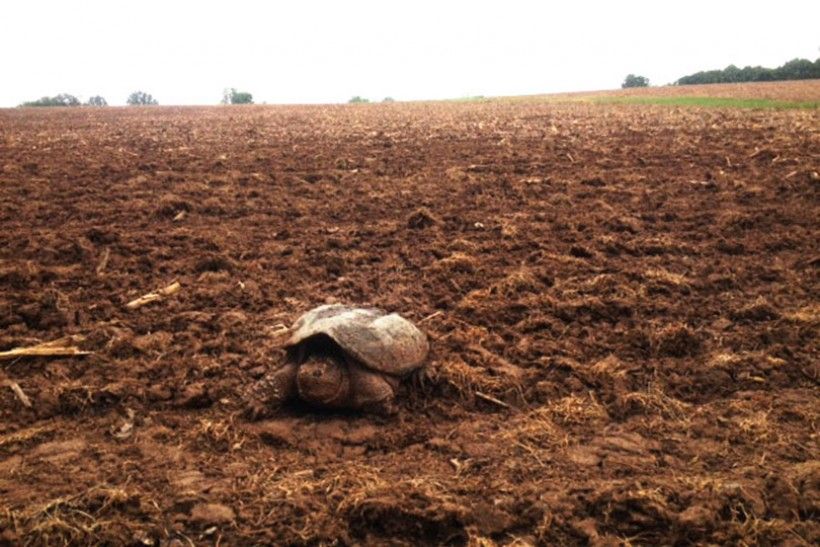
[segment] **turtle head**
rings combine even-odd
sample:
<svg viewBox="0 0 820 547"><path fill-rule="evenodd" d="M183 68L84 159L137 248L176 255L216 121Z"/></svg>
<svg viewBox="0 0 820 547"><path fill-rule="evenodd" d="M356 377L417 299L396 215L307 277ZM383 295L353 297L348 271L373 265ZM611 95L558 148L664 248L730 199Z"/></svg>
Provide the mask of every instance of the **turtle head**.
<svg viewBox="0 0 820 547"><path fill-rule="evenodd" d="M296 379L298 390L302 399L308 402L324 406L343 406L349 397L350 389L350 377L346 364L334 356L323 354L315 354L309 356L299 367Z"/></svg>

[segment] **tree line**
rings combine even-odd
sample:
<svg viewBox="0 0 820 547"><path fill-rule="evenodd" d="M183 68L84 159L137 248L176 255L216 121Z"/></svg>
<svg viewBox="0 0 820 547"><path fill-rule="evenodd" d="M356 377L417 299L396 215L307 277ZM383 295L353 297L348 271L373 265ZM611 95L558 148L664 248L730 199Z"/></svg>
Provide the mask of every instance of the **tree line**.
<svg viewBox="0 0 820 547"><path fill-rule="evenodd" d="M39 99L22 103L20 106L33 107L73 106L79 106L83 105L76 96L67 93L63 93L52 97L45 96ZM92 96L85 104L87 106L107 106L107 103L103 97L99 96Z"/></svg>
<svg viewBox="0 0 820 547"><path fill-rule="evenodd" d="M76 96L66 93L62 93L51 97L46 96L33 101L24 102L19 106L26 107L56 107L93 106L101 107L109 105L104 97L98 95L90 97L86 103L82 103ZM224 90L221 104L253 104L253 98L251 93L238 91L234 88ZM128 96L126 103L133 106L144 105L158 105L159 103L151 94L143 91L135 91Z"/></svg>
<svg viewBox="0 0 820 547"><path fill-rule="evenodd" d="M813 62L807 59L796 58L776 68L767 68L760 66L739 68L732 64L722 70L716 70L702 71L682 77L675 82L676 85L752 82L813 79L820 79L820 57Z"/></svg>
<svg viewBox="0 0 820 547"><path fill-rule="evenodd" d="M51 97L45 96L39 99L22 103L20 107L42 107L105 106L109 105L102 96L92 96L86 103L82 103L76 96L65 93ZM253 95L245 91L240 91L235 88L226 88L223 92L220 104L231 105L254 104ZM142 91L135 91L129 95L126 101L127 105L159 105L158 101L150 94ZM358 95L347 101L351 103L368 103L371 101ZM383 102L387 103L395 101L392 97L384 97Z"/></svg>
<svg viewBox="0 0 820 547"><path fill-rule="evenodd" d="M679 78L673 85L754 82L812 79L820 79L820 57L813 62L807 59L796 58L776 68L767 68L760 66L748 66L741 68L731 64L724 69L702 71ZM79 106L107 106L107 101L101 95L93 96L84 104L74 95L63 93L52 97L45 96L39 99L22 103L20 106L27 107ZM235 88L224 89L221 104L253 104L253 97L251 93L239 91ZM158 105L158 101L150 94L142 91L132 92L126 101L128 105ZM637 87L645 87L650 84L647 77L629 74L621 85L622 88ZM350 103L367 103L367 99L358 96L351 98ZM392 102L393 98L387 97L383 102Z"/></svg>
<svg viewBox="0 0 820 547"><path fill-rule="evenodd" d="M90 97L84 104L76 96L66 93L62 93L51 97L45 96L33 101L24 102L19 106L26 107L65 107L86 106L103 107L109 105L104 97L98 95ZM126 102L130 105L159 105L158 101L151 95L142 91L137 91L130 94Z"/></svg>

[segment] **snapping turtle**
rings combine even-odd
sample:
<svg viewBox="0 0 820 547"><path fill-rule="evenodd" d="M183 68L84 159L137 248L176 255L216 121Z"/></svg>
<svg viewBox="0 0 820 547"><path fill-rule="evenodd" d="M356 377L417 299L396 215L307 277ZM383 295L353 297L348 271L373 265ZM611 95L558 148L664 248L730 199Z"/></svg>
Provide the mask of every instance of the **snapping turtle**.
<svg viewBox="0 0 820 547"><path fill-rule="evenodd" d="M400 380L422 367L429 349L427 337L410 322L396 314L390 314L375 308L356 308L338 304L318 306L302 315L293 325L289 339L284 343L287 353L286 361L254 384L246 395L248 402L247 412L253 419L269 414L284 402L297 397L308 403L323 407L356 409L382 414L395 413L394 398Z"/></svg>

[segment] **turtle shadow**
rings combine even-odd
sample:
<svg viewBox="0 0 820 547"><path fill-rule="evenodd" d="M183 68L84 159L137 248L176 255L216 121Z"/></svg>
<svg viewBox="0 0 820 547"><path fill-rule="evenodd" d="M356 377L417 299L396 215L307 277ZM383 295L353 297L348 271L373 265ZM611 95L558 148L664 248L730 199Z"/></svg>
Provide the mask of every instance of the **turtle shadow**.
<svg viewBox="0 0 820 547"><path fill-rule="evenodd" d="M297 398L283 404L277 413L269 418L284 420L306 420L314 422L322 422L340 420L352 422L365 421L379 425L387 425L399 422L399 415L384 415L376 414L359 409L341 408L330 408L312 404L301 399Z"/></svg>

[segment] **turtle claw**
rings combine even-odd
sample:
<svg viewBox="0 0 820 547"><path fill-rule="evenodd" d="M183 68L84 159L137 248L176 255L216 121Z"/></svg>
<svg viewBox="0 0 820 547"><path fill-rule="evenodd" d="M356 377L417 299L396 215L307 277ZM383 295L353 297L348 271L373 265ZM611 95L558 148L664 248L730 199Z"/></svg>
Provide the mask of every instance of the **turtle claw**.
<svg viewBox="0 0 820 547"><path fill-rule="evenodd" d="M287 363L270 372L252 386L245 395L246 403L244 414L249 420L257 420L272 416L283 403L294 396L296 391L295 382L297 367L292 363Z"/></svg>
<svg viewBox="0 0 820 547"><path fill-rule="evenodd" d="M422 392L426 392L429 386L434 384L433 378L428 368L424 367L412 372L409 377L410 384L416 389Z"/></svg>
<svg viewBox="0 0 820 547"><path fill-rule="evenodd" d="M399 412L398 406L392 398L374 403L362 406L362 411L384 418L391 418L397 416Z"/></svg>

